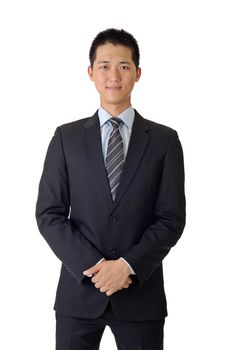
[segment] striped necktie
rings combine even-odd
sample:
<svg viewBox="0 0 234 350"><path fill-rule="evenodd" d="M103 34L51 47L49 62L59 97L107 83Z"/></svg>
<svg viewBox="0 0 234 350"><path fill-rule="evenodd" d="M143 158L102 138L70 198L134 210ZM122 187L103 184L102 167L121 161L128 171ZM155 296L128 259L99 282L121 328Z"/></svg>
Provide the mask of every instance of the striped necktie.
<svg viewBox="0 0 234 350"><path fill-rule="evenodd" d="M123 169L124 164L123 141L119 130L119 126L122 121L121 119L115 117L110 119L109 120L113 127L112 131L109 138L106 159L105 163L111 192L113 201L114 201L120 181L120 177Z"/></svg>

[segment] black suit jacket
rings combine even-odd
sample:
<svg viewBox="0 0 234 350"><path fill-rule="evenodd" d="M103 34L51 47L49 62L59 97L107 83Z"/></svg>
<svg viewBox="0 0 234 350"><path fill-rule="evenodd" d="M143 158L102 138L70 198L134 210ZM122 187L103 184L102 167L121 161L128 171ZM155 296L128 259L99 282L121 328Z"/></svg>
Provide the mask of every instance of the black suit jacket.
<svg viewBox="0 0 234 350"><path fill-rule="evenodd" d="M37 222L40 231L58 258L62 261L61 272L54 307L56 311L65 315L88 318L95 318L101 315L110 299L115 316L119 319L132 321L159 319L167 315L167 310L163 279L162 260L176 243L183 231L185 222L184 172L182 148L176 132L172 129L143 118L136 110L128 151L117 194L113 203L110 191L103 158L99 119L97 111L92 117L79 120L58 127L49 145L40 182L36 211ZM109 297L94 286L90 278L83 275L83 271L95 264L103 257L109 261L123 256L136 272L136 276L131 275L133 282L128 289L123 289Z"/></svg>

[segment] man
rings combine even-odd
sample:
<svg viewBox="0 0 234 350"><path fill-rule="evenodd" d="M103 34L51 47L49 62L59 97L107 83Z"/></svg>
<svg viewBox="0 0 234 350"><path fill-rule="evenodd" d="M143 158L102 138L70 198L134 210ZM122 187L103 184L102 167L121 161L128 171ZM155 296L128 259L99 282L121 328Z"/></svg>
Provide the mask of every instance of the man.
<svg viewBox="0 0 234 350"><path fill-rule="evenodd" d="M135 83L140 79L139 56L138 44L132 35L123 30L107 29L96 36L90 48L90 64L88 71L89 77L93 81L100 96L100 107L94 116L63 125L57 128L49 146L40 183L36 211L37 222L40 231L58 258L62 261L61 272L54 308L56 312L56 350L73 350L98 349L106 324L110 327L114 335L118 349L125 350L137 349L156 350L163 349L163 333L164 321L167 311L163 282L162 261L181 236L185 223L184 172L182 148L176 132L172 129L143 118L131 105L131 93Z"/></svg>

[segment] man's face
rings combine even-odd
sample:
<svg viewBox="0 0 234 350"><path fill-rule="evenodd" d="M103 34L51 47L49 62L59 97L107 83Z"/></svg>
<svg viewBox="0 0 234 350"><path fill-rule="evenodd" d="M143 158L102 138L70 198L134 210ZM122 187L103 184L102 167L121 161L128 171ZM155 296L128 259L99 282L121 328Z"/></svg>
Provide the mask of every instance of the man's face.
<svg viewBox="0 0 234 350"><path fill-rule="evenodd" d="M131 56L131 51L129 48L122 45L115 45L108 43L98 47L96 53L96 58L94 62L93 67L89 66L88 71L91 80L94 81L96 88L100 96L101 104L105 109L114 105L123 108L127 108L130 104L131 93L135 83L139 80L141 73L140 67L137 70Z"/></svg>

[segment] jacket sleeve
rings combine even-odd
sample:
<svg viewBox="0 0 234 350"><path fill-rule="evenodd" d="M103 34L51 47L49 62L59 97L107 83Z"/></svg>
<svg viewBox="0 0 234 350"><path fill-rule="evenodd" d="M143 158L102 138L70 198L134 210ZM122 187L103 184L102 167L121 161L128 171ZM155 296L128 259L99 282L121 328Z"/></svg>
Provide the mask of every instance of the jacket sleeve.
<svg viewBox="0 0 234 350"><path fill-rule="evenodd" d="M36 217L39 230L53 251L66 267L73 277L80 283L85 277L82 272L93 265L103 257L94 245L76 228L72 225L69 218L70 204L69 184L66 163L64 155L60 128L58 127L49 145L44 163L44 166L39 186L38 198L36 205Z"/></svg>
<svg viewBox="0 0 234 350"><path fill-rule="evenodd" d="M184 165L182 148L176 131L173 131L170 138L164 159L162 172L159 189L155 204L155 220L143 233L140 241L129 250L126 254L122 255L129 263L135 271L139 285L143 285L159 265L170 250L176 243L182 234L185 224L185 205L184 182Z"/></svg>

